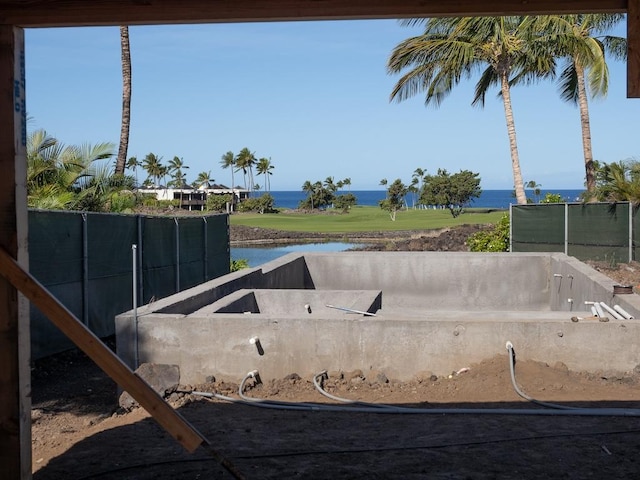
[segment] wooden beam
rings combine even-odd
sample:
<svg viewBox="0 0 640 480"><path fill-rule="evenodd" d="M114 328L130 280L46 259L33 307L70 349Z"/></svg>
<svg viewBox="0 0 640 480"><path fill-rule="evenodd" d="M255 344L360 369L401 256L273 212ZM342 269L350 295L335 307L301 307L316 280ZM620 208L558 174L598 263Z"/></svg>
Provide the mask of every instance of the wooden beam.
<svg viewBox="0 0 640 480"><path fill-rule="evenodd" d="M628 55L627 60L627 97L632 98L640 98L640 0L629 0L628 5L627 26Z"/></svg>
<svg viewBox="0 0 640 480"><path fill-rule="evenodd" d="M0 247L0 274L4 277L43 313L102 369L152 415L154 419L188 451L193 452L202 444L208 444L205 438L190 425L182 416L163 400L146 382L136 375L77 318L14 260L4 249Z"/></svg>
<svg viewBox="0 0 640 480"><path fill-rule="evenodd" d="M0 248L0 275L6 279L45 315L101 368L126 391L172 436L189 452L194 452L200 445L229 472L235 479L242 480L243 476L228 459L214 449L210 442L176 411L141 378L139 377L116 355L61 303L46 290L41 284L19 265L4 248ZM12 450L1 454L16 455ZM3 477L3 479L12 480L19 477ZM31 464L28 473L24 478L30 478ZM30 409L27 413L30 422ZM15 462L15 458L9 458Z"/></svg>
<svg viewBox="0 0 640 480"><path fill-rule="evenodd" d="M3 173L0 177L0 246L16 258L26 258L27 216L25 183L26 179L26 127L24 65L24 34L23 29L0 25L0 167ZM0 462L3 479L31 478L30 364L29 360L30 346L28 309L21 312L21 306L25 305L24 299L20 299L15 289L10 283L0 279Z"/></svg>
<svg viewBox="0 0 640 480"><path fill-rule="evenodd" d="M19 25L23 27L157 24L303 20L394 18L467 15L476 16L483 15L588 13L609 13L626 11L627 0L409 0L172 0L0 0L0 24Z"/></svg>

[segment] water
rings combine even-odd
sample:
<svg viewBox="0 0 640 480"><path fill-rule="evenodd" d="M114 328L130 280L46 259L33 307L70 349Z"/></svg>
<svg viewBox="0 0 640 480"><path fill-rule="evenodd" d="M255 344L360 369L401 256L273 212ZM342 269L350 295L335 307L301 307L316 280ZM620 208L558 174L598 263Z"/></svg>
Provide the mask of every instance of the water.
<svg viewBox="0 0 640 480"><path fill-rule="evenodd" d="M294 245L289 245L273 247L230 247L231 258L235 260L242 259L247 260L250 267L256 267L270 261L292 252L336 252L343 251L359 246L355 244L339 242L327 242L323 243L314 243Z"/></svg>
<svg viewBox="0 0 640 480"><path fill-rule="evenodd" d="M476 199L470 206L476 208L485 208L508 209L510 204L516 203L512 190L483 190L480 197ZM273 191L269 193L275 198L275 206L281 208L289 208L294 209L298 207L300 201L307 197L306 193L301 190L299 191ZM369 206L378 206L379 201L385 199L386 193L384 190L351 191L356 196L358 205ZM573 189L561 189L559 190L542 190L539 199L543 199L546 193L560 194L568 202L576 201L583 190ZM530 189L526 191L527 197L535 201L539 200ZM408 205L412 205L414 197L410 194L406 197ZM348 193L345 191L341 191L337 193Z"/></svg>

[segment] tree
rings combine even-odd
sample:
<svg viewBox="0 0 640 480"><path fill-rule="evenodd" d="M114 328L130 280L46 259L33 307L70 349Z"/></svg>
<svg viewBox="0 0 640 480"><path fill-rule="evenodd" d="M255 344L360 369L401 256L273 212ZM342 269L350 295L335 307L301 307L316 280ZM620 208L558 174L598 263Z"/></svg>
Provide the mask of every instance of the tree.
<svg viewBox="0 0 640 480"><path fill-rule="evenodd" d="M437 175L426 175L425 177L420 199L421 203L428 205L434 205L448 208L454 218L464 212L464 207L468 205L481 194L479 174L466 170L451 175L444 169L438 169Z"/></svg>
<svg viewBox="0 0 640 480"><path fill-rule="evenodd" d="M609 202L629 201L637 208L640 204L640 160L634 159L623 160L625 161L614 162L610 164L595 162L596 172L596 183L595 196L597 200Z"/></svg>
<svg viewBox="0 0 640 480"><path fill-rule="evenodd" d="M348 186L348 190L350 193L350 187L352 183L350 177L348 177L342 180L343 185L344 185Z"/></svg>
<svg viewBox="0 0 640 480"><path fill-rule="evenodd" d="M425 104L439 106L452 89L464 78L469 78L480 68L484 68L476 85L472 105L483 106L488 88L494 85L500 85L500 97L503 101L517 202L525 205L526 200L519 158L510 91L511 85L553 75L555 65L552 53L546 47L551 39L540 34L544 24L535 17L479 17L418 19L403 21L405 25L425 24L424 34L405 40L395 47L388 62L388 73L396 74L409 70L403 74L391 93L391 100L402 101L413 96L419 92L426 91Z"/></svg>
<svg viewBox="0 0 640 480"><path fill-rule="evenodd" d="M347 213L353 205L357 205L357 200L354 194L349 192L345 194L337 195L334 200L334 208L342 210L343 213Z"/></svg>
<svg viewBox="0 0 640 480"><path fill-rule="evenodd" d="M387 189L387 198L379 202L380 207L384 210L389 212L392 221L396 221L396 215L398 210L402 209L405 203L405 197L408 191L407 187L402 183L400 179L396 179ZM386 179L382 179L381 184L387 185Z"/></svg>
<svg viewBox="0 0 640 480"><path fill-rule="evenodd" d="M128 26L120 26L121 54L121 59L123 87L121 129L119 148L116 163L115 174L124 174L126 160L129 140L130 120L130 112L132 85L131 61L130 52L129 33Z"/></svg>
<svg viewBox="0 0 640 480"><path fill-rule="evenodd" d="M170 185L179 188L183 188L186 184L185 180L186 176L182 170L190 168L184 163L184 161L181 157L174 156L172 160L169 161L168 172L172 178Z"/></svg>
<svg viewBox="0 0 640 480"><path fill-rule="evenodd" d="M27 137L27 187L28 205L33 208L101 211L109 210L109 198L115 192L132 189L134 184L133 177L115 174L107 161L114 156L114 145L110 143L102 143L94 145L66 146L47 134L45 130L36 130Z"/></svg>
<svg viewBox="0 0 640 480"><path fill-rule="evenodd" d="M419 193L422 189L423 179L427 169L423 169L419 167L414 170L412 175L412 179L411 186L409 187L412 194ZM415 206L415 199L414 201L414 208Z"/></svg>
<svg viewBox="0 0 640 480"><path fill-rule="evenodd" d="M126 169L133 170L135 178L136 185L137 187L138 183L137 168L142 165L140 163L137 159L138 158L134 156L129 158L126 164Z"/></svg>
<svg viewBox="0 0 640 480"><path fill-rule="evenodd" d="M244 178L244 183L245 189L253 190L253 167L256 161L254 153L245 147L238 154L235 159L236 172L242 170Z"/></svg>
<svg viewBox="0 0 640 480"><path fill-rule="evenodd" d="M148 153L144 158L142 163L143 169L148 173L148 177L152 179L156 188L160 185L160 179L165 173L165 169L161 162L162 158L163 157L159 157L152 153Z"/></svg>
<svg viewBox="0 0 640 480"><path fill-rule="evenodd" d="M231 168L231 189L235 188L234 181L235 160L235 156L231 150L222 155L220 163L222 168L224 169Z"/></svg>
<svg viewBox="0 0 640 480"><path fill-rule="evenodd" d="M205 188L205 189L209 188L211 183L215 181L214 179L211 179L211 171L204 171L199 173L196 179L192 185L196 188Z"/></svg>
<svg viewBox="0 0 640 480"><path fill-rule="evenodd" d="M549 16L550 24L555 26L553 30L556 50L559 56L566 57L567 61L560 76L560 96L564 101L579 105L585 172L585 183L588 195L594 197L596 188L595 169L593 157L588 102L588 97L606 96L608 89L608 70L605 53L619 59L626 59L627 45L626 39L614 36L598 36L625 19L623 14L581 14L577 15Z"/></svg>
<svg viewBox="0 0 640 480"><path fill-rule="evenodd" d="M313 183L307 180L302 186L302 190L308 193L308 197L299 203L299 207L304 209L309 208L313 211L314 207L321 209L326 208L335 202L335 185L331 176L326 178L324 186L319 180Z"/></svg>
<svg viewBox="0 0 640 480"><path fill-rule="evenodd" d="M314 187L314 185L308 180L306 180L302 186L302 191L307 192L308 196L307 200L309 201L311 208L312 211L314 207L313 199Z"/></svg>
<svg viewBox="0 0 640 480"><path fill-rule="evenodd" d="M272 171L274 167L271 162L271 159L264 158L260 158L256 166L256 170L258 175L264 175L265 181L265 188L268 193L270 190L270 176L272 175Z"/></svg>
<svg viewBox="0 0 640 480"><path fill-rule="evenodd" d="M534 196L535 194L535 199L536 203L540 203L541 188L540 190L541 185L537 183L533 180L530 181L525 184L525 188L534 190L533 191Z"/></svg>

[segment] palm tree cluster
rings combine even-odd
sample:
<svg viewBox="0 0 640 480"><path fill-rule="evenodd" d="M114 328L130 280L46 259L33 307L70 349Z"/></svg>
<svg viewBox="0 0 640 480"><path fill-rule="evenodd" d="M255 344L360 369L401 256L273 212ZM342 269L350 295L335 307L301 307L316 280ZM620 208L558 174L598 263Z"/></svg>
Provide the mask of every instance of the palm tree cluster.
<svg viewBox="0 0 640 480"><path fill-rule="evenodd" d="M256 169L256 175L264 175L264 187L267 192L270 192L270 177L274 168L271 158L264 157L257 159L254 152L245 147L236 155L231 150L222 155L220 162L221 167L224 169L231 168L231 187L236 188L234 177L234 173L242 171L244 183L244 189L249 191L258 190L260 187L255 183L254 172L254 166Z"/></svg>
<svg viewBox="0 0 640 480"><path fill-rule="evenodd" d="M636 209L640 206L640 159L631 159L615 162L609 164L605 163L594 162L595 180L596 186L595 191L597 200L609 202L622 202L627 201L632 203Z"/></svg>
<svg viewBox="0 0 640 480"><path fill-rule="evenodd" d="M346 185L350 190L351 182L351 178L346 178L336 182L332 176L328 176L323 182L319 181L313 182L306 180L301 188L308 195L306 199L300 202L299 207L305 209L323 209L334 205L346 212L352 206L356 204L356 197L349 191L347 194L336 195L336 192L341 189Z"/></svg>
<svg viewBox="0 0 640 480"><path fill-rule="evenodd" d="M425 104L439 106L455 86L479 73L472 105L484 106L486 94L490 87L499 85L499 95L503 103L510 147L511 163L517 202L522 205L527 202L520 165L510 87L557 76L557 64L561 61L565 63L558 80L562 100L579 103L585 171L585 184L589 194L594 195L595 184L588 111L588 96L607 95L608 73L605 57L624 58L626 54L626 42L625 38L603 35L625 17L618 14L580 14L582 15L441 18L403 20L402 25L424 25L424 33L399 43L392 52L387 65L389 74L402 74L391 94L391 100L402 101L425 91Z"/></svg>
<svg viewBox="0 0 640 480"><path fill-rule="evenodd" d="M113 169L108 160L114 156L115 145L108 143L102 143L94 145L86 144L79 146L66 146L53 137L49 136L45 130L40 129L29 134L27 141L27 184L28 206L32 208L101 211L116 211L115 204L117 195L133 196L131 192L135 183L132 177L113 173Z"/></svg>
<svg viewBox="0 0 640 480"><path fill-rule="evenodd" d="M185 170L190 169L181 157L175 156L165 166L162 162L162 157L152 153L148 153L141 162L135 157L130 157L126 164L126 168L134 172L136 184L138 184L137 168L140 167L147 172L147 177L143 183L144 186L160 187L163 179L168 175L170 179L165 186L178 189L201 188L209 188L215 180L211 176L211 171L205 171L198 173L196 180L189 184L187 181Z"/></svg>

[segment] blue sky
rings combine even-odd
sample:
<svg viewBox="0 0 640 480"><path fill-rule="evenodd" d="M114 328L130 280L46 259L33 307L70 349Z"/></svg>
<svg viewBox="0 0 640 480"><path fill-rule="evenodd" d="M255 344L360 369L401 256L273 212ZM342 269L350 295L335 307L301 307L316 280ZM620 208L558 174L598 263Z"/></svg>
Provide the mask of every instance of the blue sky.
<svg viewBox="0 0 640 480"><path fill-rule="evenodd" d="M433 174L441 167L453 172L466 168L480 174L482 189L510 189L514 186L502 103L492 91L483 109L472 107L473 81L464 82L437 108L424 106L423 95L398 103L389 103L389 95L398 78L386 74L386 62L392 48L404 39L419 33L419 28L406 28L391 20L193 25L130 27L133 74L132 115L128 156L144 157L150 151L162 157L164 164L177 155L188 165L187 180L192 182L200 171L209 171L217 183L231 184L230 171L220 168L221 155L247 147L259 157L270 157L275 168L271 179L271 190L299 190L305 181L351 178L353 190L381 189L380 178L409 180L418 166ZM121 101L120 39L118 27L60 29L30 29L26 31L27 111L32 120L29 129L42 128L65 144L112 142L116 151L120 129ZM552 81L532 87L517 87L511 91L524 181L534 180L545 189L583 188L584 172L578 108L562 102ZM611 61L609 97L590 102L593 149L595 158L606 163L640 156L640 99L626 99L626 64ZM624 35L624 24L614 34Z"/></svg>

